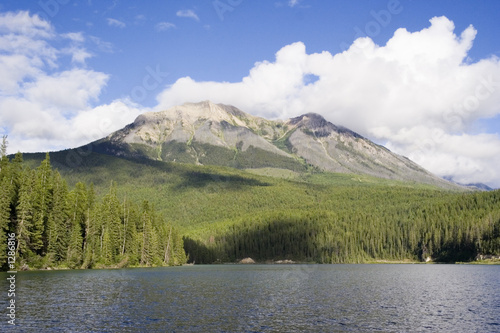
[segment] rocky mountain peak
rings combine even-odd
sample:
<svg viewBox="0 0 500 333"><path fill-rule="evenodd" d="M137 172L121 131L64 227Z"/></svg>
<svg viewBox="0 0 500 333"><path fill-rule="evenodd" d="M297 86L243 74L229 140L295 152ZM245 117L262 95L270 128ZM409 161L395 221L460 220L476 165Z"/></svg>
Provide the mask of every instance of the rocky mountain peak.
<svg viewBox="0 0 500 333"><path fill-rule="evenodd" d="M315 113L309 113L290 119L287 123L298 128L304 128L311 131L315 136L320 137L325 137L330 135L334 132L340 134L351 136L357 138L364 138L357 133L350 130L342 126L338 126L331 123L327 121L324 117L319 114Z"/></svg>
<svg viewBox="0 0 500 333"><path fill-rule="evenodd" d="M234 123L242 127L245 123L238 118L246 114L234 107L221 104L216 104L210 101L204 101L197 103L185 103L179 106L175 106L164 111L156 112L149 112L139 115L134 122L134 127L138 127L147 124L159 124L166 121L181 122L185 124L193 124L205 120L209 120L219 122L219 123L225 121L229 123Z"/></svg>
<svg viewBox="0 0 500 333"><path fill-rule="evenodd" d="M320 115L316 113L309 113L296 117L292 118L289 120L289 124L294 125L301 126L305 126L311 129L323 128L329 124L327 120L325 119Z"/></svg>

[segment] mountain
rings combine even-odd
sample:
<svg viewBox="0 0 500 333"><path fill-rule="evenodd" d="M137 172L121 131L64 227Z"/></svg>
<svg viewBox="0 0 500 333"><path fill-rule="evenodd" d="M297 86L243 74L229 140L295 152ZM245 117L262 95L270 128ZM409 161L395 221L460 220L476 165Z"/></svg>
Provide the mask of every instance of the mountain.
<svg viewBox="0 0 500 333"><path fill-rule="evenodd" d="M468 188L472 190L479 191L490 191L494 190L494 189L483 183L468 183L466 184L454 181L452 176L443 176L444 179L464 187Z"/></svg>
<svg viewBox="0 0 500 333"><path fill-rule="evenodd" d="M199 103L187 103L159 112L149 112L141 115L131 124L98 141L91 143L92 151L120 157L148 159L169 162L180 162L201 165L218 165L244 169L276 168L300 173L311 169L330 172L375 176L375 177L429 184L448 189L458 189L460 186L435 176L407 158L396 154L381 146L344 127L334 125L316 113L308 113L285 121L279 120L270 120L250 115L233 106L204 101Z"/></svg>
<svg viewBox="0 0 500 333"><path fill-rule="evenodd" d="M483 183L470 183L468 184L462 185L475 190L486 191L491 191L494 189ZM458 184L461 185L463 184Z"/></svg>

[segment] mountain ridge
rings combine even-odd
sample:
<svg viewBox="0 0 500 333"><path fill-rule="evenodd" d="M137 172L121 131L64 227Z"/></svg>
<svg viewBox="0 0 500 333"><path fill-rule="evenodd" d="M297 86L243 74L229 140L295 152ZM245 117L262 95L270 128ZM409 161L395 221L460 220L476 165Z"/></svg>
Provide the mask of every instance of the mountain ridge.
<svg viewBox="0 0 500 333"><path fill-rule="evenodd" d="M317 113L308 113L286 120L269 120L248 114L234 106L203 101L198 103L187 103L158 112L149 112L139 115L134 122L100 140L91 143L97 152L123 157L144 158L168 162L180 162L201 165L219 165L245 169L273 168L304 172L311 170L339 173L364 174L376 177L429 184L448 189L464 189L461 186L435 176L417 164L405 157L394 153L347 128L333 124Z"/></svg>

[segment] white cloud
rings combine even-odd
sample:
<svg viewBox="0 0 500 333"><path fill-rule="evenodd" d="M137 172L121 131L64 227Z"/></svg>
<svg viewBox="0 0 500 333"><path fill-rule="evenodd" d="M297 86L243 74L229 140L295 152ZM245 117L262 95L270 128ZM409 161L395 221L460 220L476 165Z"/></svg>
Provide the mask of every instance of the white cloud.
<svg viewBox="0 0 500 333"><path fill-rule="evenodd" d="M51 26L36 15L31 16L26 12L21 12L13 13L9 12L7 13L0 13L0 96L4 96L17 93L24 80L31 80L42 72L41 68L46 67L53 68L57 67L56 60L58 56L58 50L50 46L50 42L56 37Z"/></svg>
<svg viewBox="0 0 500 333"><path fill-rule="evenodd" d="M0 107L10 107L11 112L5 117L1 114L0 119L2 123L8 122L11 126L9 132L9 142L8 153L20 152L34 152L52 150L59 150L83 145L101 138L112 132L122 128L133 121L144 110L129 102L121 100L116 100L108 104L81 110L74 116L69 118L63 116L58 109L43 109L37 104L30 101L18 99L1 100Z"/></svg>
<svg viewBox="0 0 500 333"><path fill-rule="evenodd" d="M80 112L71 122L71 126L73 133L72 139L76 145L84 144L101 138L115 131L120 129L129 124L141 113L148 110L126 100L116 100L108 104L99 106Z"/></svg>
<svg viewBox="0 0 500 333"><path fill-rule="evenodd" d="M85 41L85 38L82 32L73 32L69 33L61 34L61 37L69 39L75 42L76 42L80 43Z"/></svg>
<svg viewBox="0 0 500 333"><path fill-rule="evenodd" d="M20 34L30 37L50 38L54 36L53 27L47 22L43 20L37 15L31 15L26 11L20 11L18 12L14 12L0 13L0 33L3 34L7 32L9 33Z"/></svg>
<svg viewBox="0 0 500 333"><path fill-rule="evenodd" d="M116 19L111 18L107 18L107 24L110 26L112 26L120 28L125 28L126 26L127 25L123 22Z"/></svg>
<svg viewBox="0 0 500 333"><path fill-rule="evenodd" d="M30 78L35 76L40 72L39 67L34 64L35 61L24 55L18 54L12 54L8 55L0 55L0 96L17 93L20 83L26 78Z"/></svg>
<svg viewBox="0 0 500 333"><path fill-rule="evenodd" d="M30 65L38 67L47 64L53 67L56 67L55 59L57 58L57 50L49 45L48 40L40 39L35 39L26 35L20 34L2 34L0 37L0 49L2 55L10 54L11 55L22 55L32 60Z"/></svg>
<svg viewBox="0 0 500 333"><path fill-rule="evenodd" d="M289 0L288 3L288 4L290 7L294 7L294 6L298 5L299 1L300 0Z"/></svg>
<svg viewBox="0 0 500 333"><path fill-rule="evenodd" d="M107 53L113 53L115 50L114 45L110 42L108 42L104 41L98 37L94 36L90 36L89 38L97 47L100 51Z"/></svg>
<svg viewBox="0 0 500 333"><path fill-rule="evenodd" d="M94 55L90 54L92 53L86 52L88 51L84 48L79 47L75 46L71 46L62 50L62 52L69 54L72 58L72 63L74 63L85 64L86 60Z"/></svg>
<svg viewBox="0 0 500 333"><path fill-rule="evenodd" d="M31 16L26 12L0 14L0 120L2 135L7 133L9 137L9 154L17 151L30 152L61 149L82 145L99 138L130 123L141 111L136 105L125 100L118 100L106 105L93 107L109 78L107 74L79 67L91 54L82 46L86 39L82 32L57 34L52 26L35 15ZM72 67L67 69L59 68L62 57L71 57ZM104 43L98 38L90 38L98 46Z"/></svg>
<svg viewBox="0 0 500 333"><path fill-rule="evenodd" d="M176 25L172 23L168 22L159 22L155 27L156 31L160 32L161 31L165 31L167 30L176 28Z"/></svg>
<svg viewBox="0 0 500 333"><path fill-rule="evenodd" d="M69 32L71 33L60 34L60 37L67 39L71 41L71 45L68 47L62 49L61 52L65 54L71 55L72 59L72 63L79 64L85 64L86 60L94 55L89 52L82 46L86 40L82 32Z"/></svg>
<svg viewBox="0 0 500 333"><path fill-rule="evenodd" d="M198 16L193 10L189 9L185 10L181 10L177 11L176 15L179 17L191 18L197 21L199 21L200 20Z"/></svg>
<svg viewBox="0 0 500 333"><path fill-rule="evenodd" d="M266 117L287 118L307 112L318 112L333 122L350 128L376 141L387 145L396 152L412 158L429 170L441 176L454 176L458 182L484 182L500 188L499 154L500 134L474 134L467 133L476 120L500 115L500 59L493 57L469 64L467 56L477 32L471 25L458 36L454 32L454 24L445 17L435 17L428 28L415 32L398 29L384 47L377 45L368 37L357 39L347 51L333 55L328 52L307 54L303 43L299 42L284 47L276 53L276 61L256 63L247 76L237 83L217 82L197 82L188 77L181 78L158 95L159 110L188 101L210 100L234 105L249 113ZM306 79L311 75L319 77L314 83Z"/></svg>
<svg viewBox="0 0 500 333"><path fill-rule="evenodd" d="M499 187L498 165L500 165L500 138L498 134L450 134L439 128L432 128L421 126L402 129L394 134L387 146L394 151L407 151L409 158L442 176L452 176L455 181L465 184L479 182L490 184L495 187Z"/></svg>
<svg viewBox="0 0 500 333"><path fill-rule="evenodd" d="M45 108L51 107L63 110L67 112L75 112L85 108L90 100L96 100L101 91L101 89L106 83L108 79L108 75L102 73L89 70L79 69L74 69L50 75L40 75L35 82L24 84L24 96L29 100Z"/></svg>

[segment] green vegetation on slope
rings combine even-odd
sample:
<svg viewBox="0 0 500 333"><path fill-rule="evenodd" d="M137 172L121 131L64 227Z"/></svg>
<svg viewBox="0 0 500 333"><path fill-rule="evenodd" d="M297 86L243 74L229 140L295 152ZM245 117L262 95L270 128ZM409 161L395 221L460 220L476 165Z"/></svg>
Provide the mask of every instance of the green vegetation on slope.
<svg viewBox="0 0 500 333"><path fill-rule="evenodd" d="M190 237L185 239L185 248L191 259L200 262L234 261L248 256L260 261L283 259L329 263L362 262L385 259L396 260L424 260L428 257L441 262L468 261L473 259L477 253L487 253L500 254L500 211L498 207L500 200L500 193L481 193L454 198L448 197L441 200L437 196L421 197L422 201L405 202L409 199L418 200L420 195L406 192L393 193L392 204L386 205L383 192L369 191L375 203L369 203L370 199L363 197L355 199L357 208L339 207L333 210L313 209L308 211L300 210L280 210L263 212L217 223L199 228ZM403 196L403 200L396 200L397 195Z"/></svg>
<svg viewBox="0 0 500 333"><path fill-rule="evenodd" d="M470 261L479 253L500 255L500 191L477 193L464 193L448 192L425 185L353 175L321 173L304 174L293 181L261 176L226 167L199 166L144 160L129 160L88 152L75 163L67 163L73 151L51 153L51 160L72 187L79 180L88 184L94 182L98 198L108 194L111 181L116 182L117 197L139 203L146 199L155 207L158 216L162 216L184 236L184 248L191 262L204 263L233 261L249 256L259 261L285 259L320 262L362 262L385 259L398 260L404 259L421 260L430 257L436 261ZM28 164L40 163L44 155L29 154L24 156Z"/></svg>

